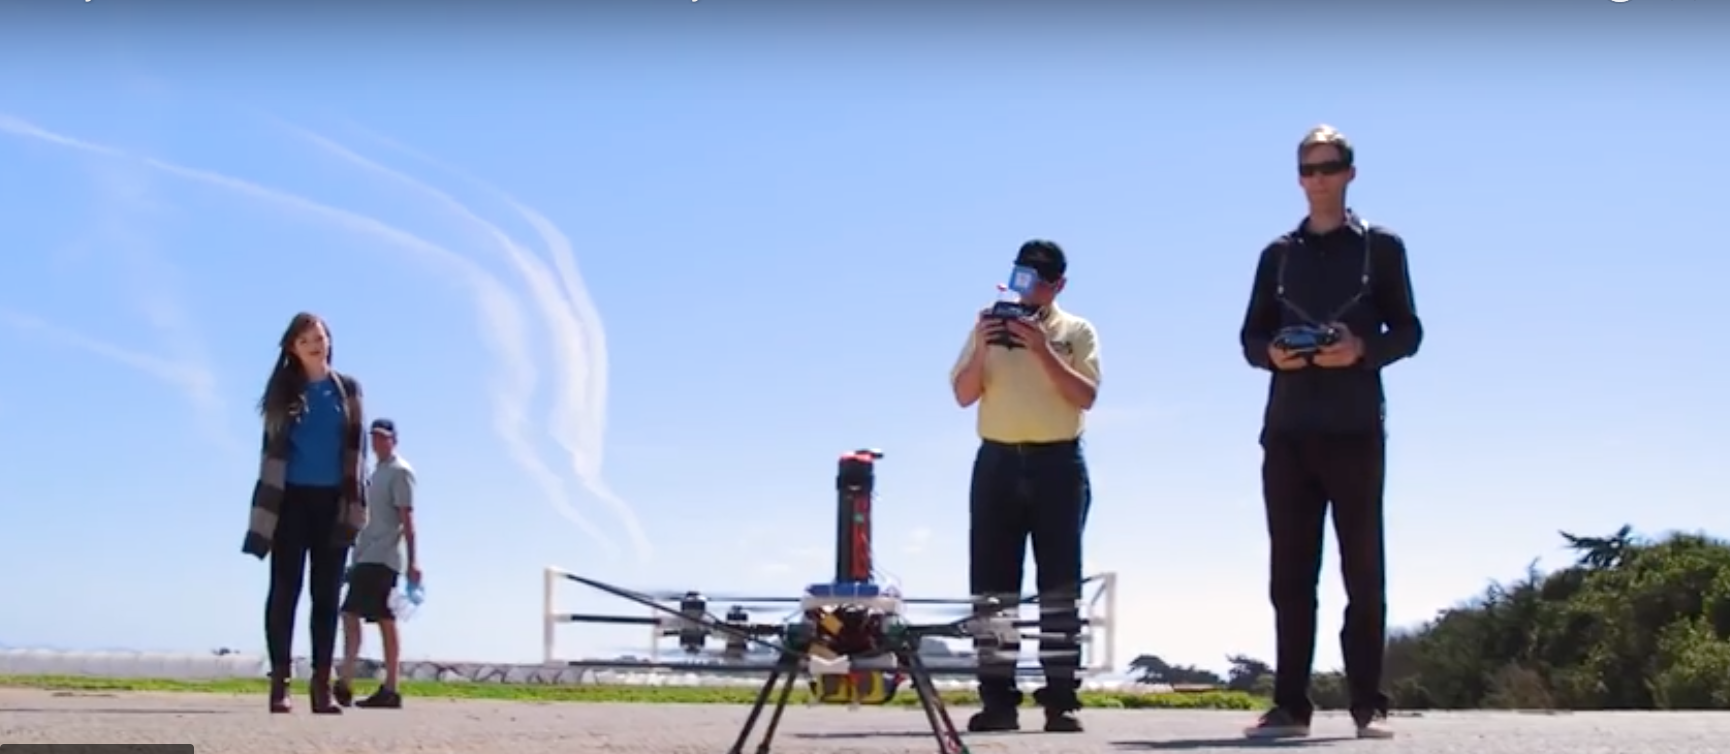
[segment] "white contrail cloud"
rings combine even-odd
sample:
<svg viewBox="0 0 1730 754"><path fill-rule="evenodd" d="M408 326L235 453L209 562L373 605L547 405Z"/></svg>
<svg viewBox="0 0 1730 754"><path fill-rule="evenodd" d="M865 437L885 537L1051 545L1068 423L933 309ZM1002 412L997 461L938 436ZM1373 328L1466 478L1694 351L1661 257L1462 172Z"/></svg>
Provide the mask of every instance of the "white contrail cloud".
<svg viewBox="0 0 1730 754"><path fill-rule="evenodd" d="M124 270L129 297L166 346L175 361L185 365L188 373L202 375L207 378L179 383L209 435L221 445L237 450L241 444L227 429L227 404L216 384L216 372L196 328L183 303L174 268L153 247L140 220L154 201L147 177L134 168L97 169L95 179L102 210L96 222L95 235L104 250L115 255Z"/></svg>
<svg viewBox="0 0 1730 754"><path fill-rule="evenodd" d="M134 161L163 172L263 202L300 215L321 220L412 253L414 257L449 273L473 290L489 344L499 352L505 368L495 406L495 428L514 460L533 477L554 507L614 558L618 548L568 503L562 479L540 462L526 438L528 396L533 394L537 375L526 345L523 318L506 287L468 259L375 218L215 172L191 168L53 132L14 116L0 113L0 131L80 151Z"/></svg>
<svg viewBox="0 0 1730 754"><path fill-rule="evenodd" d="M574 474L589 492L606 504L625 527L641 560L648 560L652 551L647 537L631 506L612 490L602 475L608 371L605 334L599 313L577 269L572 245L558 226L511 195L459 169L390 138L358 128L369 139L481 188L516 211L539 235L552 258L563 293L553 288L545 266L537 260L527 259L520 246L495 225L483 220L444 192L360 157L329 139L294 126L288 127L348 160L383 173L437 199L466 220L482 228L504 249L541 301L544 315L557 326L559 342L554 345L566 377L556 387L551 434L569 456Z"/></svg>
<svg viewBox="0 0 1730 754"><path fill-rule="evenodd" d="M133 298L145 317L168 340L175 359L166 359L105 341L33 316L14 312L0 313L0 320L10 327L61 345L90 353L141 372L179 389L198 414L203 427L213 440L227 447L238 447L237 441L226 431L226 403L219 392L216 375L180 302L161 260L139 240L141 235L125 212L115 212L114 206L136 206L143 198L146 189L128 177L113 173L97 175L97 185L105 208L97 224L96 237L104 248L118 253L129 274L125 276L132 287ZM84 144L0 114L0 131L44 140L57 145L97 151L115 157L116 151Z"/></svg>
<svg viewBox="0 0 1730 754"><path fill-rule="evenodd" d="M178 388L190 395L214 395L216 381L213 374L201 365L161 357L123 347L92 337L32 315L8 310L0 310L0 324L28 336L36 337L48 342L82 351L111 361Z"/></svg>

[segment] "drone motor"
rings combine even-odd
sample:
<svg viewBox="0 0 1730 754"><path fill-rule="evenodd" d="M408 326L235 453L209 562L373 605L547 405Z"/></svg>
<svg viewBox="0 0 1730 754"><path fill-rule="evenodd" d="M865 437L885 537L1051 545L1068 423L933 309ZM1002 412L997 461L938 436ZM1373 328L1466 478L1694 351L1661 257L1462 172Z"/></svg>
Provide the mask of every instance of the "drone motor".
<svg viewBox="0 0 1730 754"><path fill-rule="evenodd" d="M968 628L968 632L973 636L976 650L982 653L991 653L1008 650L1013 651L1019 648L1022 636L1011 618L1000 613L995 613L975 618Z"/></svg>
<svg viewBox="0 0 1730 754"><path fill-rule="evenodd" d="M679 601L679 613L684 619L677 633L679 646L687 654L698 654L704 649L708 632L701 626L706 613L706 600L700 593L692 591L685 594Z"/></svg>
<svg viewBox="0 0 1730 754"><path fill-rule="evenodd" d="M748 643L742 632L728 632L725 638L725 644L722 655L725 659L734 660L743 659L748 652ZM732 606L725 616L724 623L734 628L743 630L748 628L749 616L742 606Z"/></svg>

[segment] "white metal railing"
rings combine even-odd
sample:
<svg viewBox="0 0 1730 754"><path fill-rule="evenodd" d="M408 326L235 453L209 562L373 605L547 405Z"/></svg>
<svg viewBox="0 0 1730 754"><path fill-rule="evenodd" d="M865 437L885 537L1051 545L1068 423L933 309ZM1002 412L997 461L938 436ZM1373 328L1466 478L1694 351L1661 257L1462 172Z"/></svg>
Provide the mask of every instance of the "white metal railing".
<svg viewBox="0 0 1730 754"><path fill-rule="evenodd" d="M1118 573L1103 572L1089 577L1086 583L1093 588L1083 590L1082 613L1087 622L1081 633L1081 644L1084 676L1110 675L1116 672L1116 627ZM561 624L580 622L574 613L561 613L555 605L558 583L568 580L571 574L560 568L549 566L543 571L542 650L542 664L550 666L566 664L557 655L557 629ZM649 616L666 622L648 627L650 633L647 656L651 663L658 659L661 628L675 626L677 618L650 610Z"/></svg>

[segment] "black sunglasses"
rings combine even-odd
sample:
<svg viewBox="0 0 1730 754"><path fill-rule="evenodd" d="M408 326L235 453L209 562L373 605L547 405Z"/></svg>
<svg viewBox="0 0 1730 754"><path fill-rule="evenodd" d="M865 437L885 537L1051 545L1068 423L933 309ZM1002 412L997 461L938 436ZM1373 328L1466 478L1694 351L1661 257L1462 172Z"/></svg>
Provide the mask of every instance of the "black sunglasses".
<svg viewBox="0 0 1730 754"><path fill-rule="evenodd" d="M1342 160L1331 160L1317 163L1300 163L1298 170L1301 177L1311 177L1318 175L1333 176L1344 172L1350 168L1350 164Z"/></svg>

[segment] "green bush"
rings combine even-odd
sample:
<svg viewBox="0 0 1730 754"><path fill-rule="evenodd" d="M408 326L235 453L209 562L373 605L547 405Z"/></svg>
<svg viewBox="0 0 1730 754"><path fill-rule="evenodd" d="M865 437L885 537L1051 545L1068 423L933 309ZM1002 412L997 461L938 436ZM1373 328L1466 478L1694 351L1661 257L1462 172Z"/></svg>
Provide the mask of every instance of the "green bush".
<svg viewBox="0 0 1730 754"><path fill-rule="evenodd" d="M1718 637L1710 619L1703 617L1670 625L1658 639L1659 653L1651 690L1656 708L1670 710L1717 710L1730 709L1730 642Z"/></svg>
<svg viewBox="0 0 1730 754"><path fill-rule="evenodd" d="M1490 587L1477 599L1448 610L1416 630L1396 633L1388 643L1387 682L1397 706L1404 708L1730 709L1730 544L1701 534L1673 534L1655 541L1641 540L1627 526L1607 537L1563 536L1580 557L1573 566L1545 575L1532 567L1523 579Z"/></svg>

